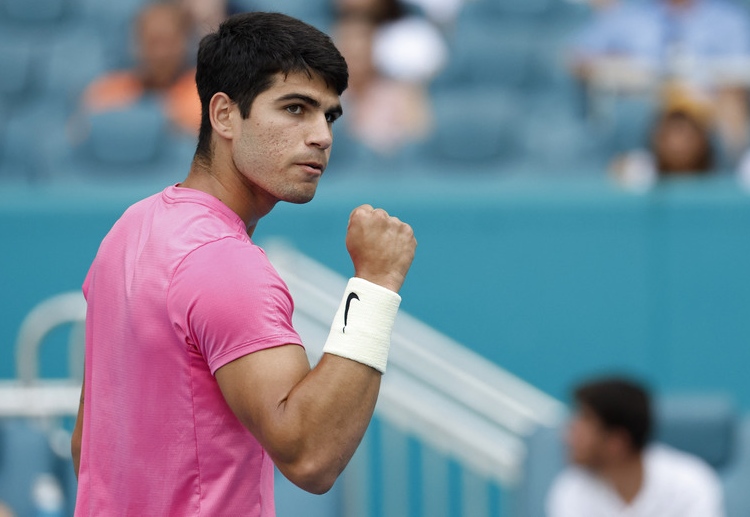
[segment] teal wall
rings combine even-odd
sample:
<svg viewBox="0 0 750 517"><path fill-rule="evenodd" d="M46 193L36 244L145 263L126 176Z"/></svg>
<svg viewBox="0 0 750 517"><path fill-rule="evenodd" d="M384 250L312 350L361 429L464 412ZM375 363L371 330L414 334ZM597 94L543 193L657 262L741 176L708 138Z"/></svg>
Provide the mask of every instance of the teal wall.
<svg viewBox="0 0 750 517"><path fill-rule="evenodd" d="M305 206L280 205L262 222L254 237L259 242L277 235L287 238L299 249L345 275L353 273L343 244L348 213L357 204L367 202L379 205L413 225L419 242L418 253L403 292L402 308L553 395L564 398L571 383L588 374L608 370L634 372L665 391L729 391L745 410L750 409L750 386L746 373L750 358L750 197L728 180L671 183L646 194L627 193L604 181L537 182L458 175L451 177L388 178L382 182L332 179L321 186L316 200ZM102 189L0 187L0 379L13 376L12 347L21 318L42 298L79 287L100 240L126 206L161 187L145 186ZM58 358L51 352L46 361L54 364ZM44 368L54 375L54 365Z"/></svg>

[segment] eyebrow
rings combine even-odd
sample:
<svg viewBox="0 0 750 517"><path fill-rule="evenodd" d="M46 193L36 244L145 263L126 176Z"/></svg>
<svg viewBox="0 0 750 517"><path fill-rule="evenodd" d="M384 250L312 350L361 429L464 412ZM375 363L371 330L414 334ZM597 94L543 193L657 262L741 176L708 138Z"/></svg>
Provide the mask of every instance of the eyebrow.
<svg viewBox="0 0 750 517"><path fill-rule="evenodd" d="M302 94L298 93L289 93L278 98L277 101L281 102L295 100L303 102L316 108L321 108L321 103L317 100L307 95ZM340 116L343 114L343 110L340 104L337 104L330 109L325 113L330 114L334 114Z"/></svg>

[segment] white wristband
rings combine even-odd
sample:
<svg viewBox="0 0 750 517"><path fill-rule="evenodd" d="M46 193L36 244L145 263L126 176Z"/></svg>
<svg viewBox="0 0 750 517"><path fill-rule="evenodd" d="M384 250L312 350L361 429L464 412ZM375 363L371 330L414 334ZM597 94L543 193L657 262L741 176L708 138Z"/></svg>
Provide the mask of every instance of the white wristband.
<svg viewBox="0 0 750 517"><path fill-rule="evenodd" d="M368 365L384 373L386 369L392 329L401 299L398 294L386 288L363 279L355 277L349 280L343 299L335 316L323 352L340 356Z"/></svg>

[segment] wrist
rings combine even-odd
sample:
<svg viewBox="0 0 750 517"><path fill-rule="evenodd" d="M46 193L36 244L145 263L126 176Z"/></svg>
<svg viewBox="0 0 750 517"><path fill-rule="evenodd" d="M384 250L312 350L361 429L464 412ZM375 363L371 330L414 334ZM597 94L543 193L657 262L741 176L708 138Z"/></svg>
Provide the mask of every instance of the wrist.
<svg viewBox="0 0 750 517"><path fill-rule="evenodd" d="M331 327L323 352L341 356L372 367L384 374L386 368L392 330L401 298L394 290L361 277L354 277L349 280L346 290Z"/></svg>

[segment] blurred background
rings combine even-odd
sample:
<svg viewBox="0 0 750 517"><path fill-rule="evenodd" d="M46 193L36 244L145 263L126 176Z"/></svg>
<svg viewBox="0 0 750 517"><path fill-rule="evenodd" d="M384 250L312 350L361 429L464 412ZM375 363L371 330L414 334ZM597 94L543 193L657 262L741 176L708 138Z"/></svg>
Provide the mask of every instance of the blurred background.
<svg viewBox="0 0 750 517"><path fill-rule="evenodd" d="M277 0L188 0L154 3L143 0L0 0L0 493L0 500L14 516L72 516L75 494L68 439L77 405L82 365L80 286L101 239L128 205L185 177L193 155L200 109L193 83L196 44L230 13L269 9L294 15L330 34L350 65L350 86L342 98L345 116L336 123L333 155L315 200L306 206L278 206L254 233L291 287L299 314L295 316L313 359L335 309L320 301L353 272L343 243L349 210L362 202L381 206L414 226L420 247L407 283L389 369L375 418L356 457L331 493L314 498L277 479L277 515L388 517L541 517L545 491L565 461L559 434L564 431L572 384L602 372L634 375L648 383L657 400L658 437L702 456L721 474L730 517L750 516L746 487L750 481L750 384L746 370L750 360L750 220L747 87L750 82L750 25L747 0Z"/></svg>

